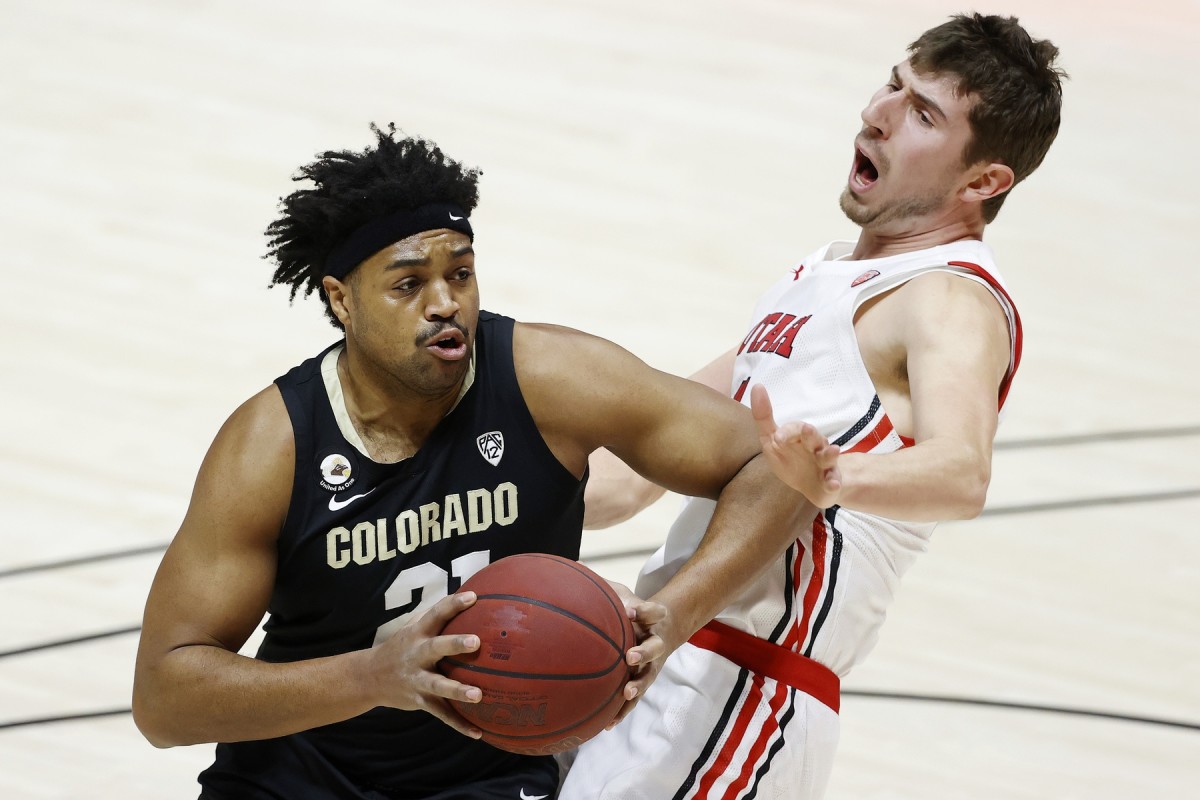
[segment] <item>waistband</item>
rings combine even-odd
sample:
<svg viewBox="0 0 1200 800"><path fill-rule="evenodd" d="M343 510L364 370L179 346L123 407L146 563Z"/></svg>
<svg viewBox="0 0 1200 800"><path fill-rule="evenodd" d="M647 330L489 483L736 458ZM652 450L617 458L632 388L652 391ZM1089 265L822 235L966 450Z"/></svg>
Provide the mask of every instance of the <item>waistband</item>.
<svg viewBox="0 0 1200 800"><path fill-rule="evenodd" d="M714 620L696 632L689 640L690 644L715 653L741 667L776 680L803 692L824 704L837 714L840 709L840 679L832 670L808 657Z"/></svg>

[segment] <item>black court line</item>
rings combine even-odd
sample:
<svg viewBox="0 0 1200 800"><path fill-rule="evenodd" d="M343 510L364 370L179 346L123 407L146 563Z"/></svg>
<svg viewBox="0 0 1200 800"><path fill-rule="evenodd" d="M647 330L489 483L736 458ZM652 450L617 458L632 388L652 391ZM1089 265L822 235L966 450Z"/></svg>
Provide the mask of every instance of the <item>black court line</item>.
<svg viewBox="0 0 1200 800"><path fill-rule="evenodd" d="M1200 488L1187 489L1127 495L1090 498L1082 498L1048 502L987 507L983 510L981 517L1023 514L1131 504L1175 501L1179 500L1200 499ZM580 560L587 563L599 563L633 557L645 557L657 551L658 547L652 547L583 555Z"/></svg>
<svg viewBox="0 0 1200 800"><path fill-rule="evenodd" d="M1196 731L1200 731L1200 723L1110 712L1100 710L992 700L984 698L914 694L868 690L843 690L842 696L876 700L889 700L974 706L1019 711L1075 716ZM0 722L0 730L131 714L131 708L125 707L64 715Z"/></svg>
<svg viewBox="0 0 1200 800"><path fill-rule="evenodd" d="M1040 437L1025 439L1009 439L995 442L994 451L1069 446L1124 441L1200 436L1200 426L1183 426L1167 428L1117 431L1057 436Z"/></svg>
<svg viewBox="0 0 1200 800"><path fill-rule="evenodd" d="M67 559L0 570L0 578L5 578L25 574L94 563L109 560L125 558L165 551L167 544L163 543L78 557Z"/></svg>
<svg viewBox="0 0 1200 800"><path fill-rule="evenodd" d="M983 517L1117 505L1183 500L1200 498L1200 487L1170 491L1091 498L1080 498L1038 503L988 507L981 513ZM167 543L96 554L69 559L0 570L0 579L20 575L143 555L165 551ZM644 557L656 551L656 547L626 550L592 555L580 560L588 562L601 562L630 557ZM1177 429L1189 431L1193 429Z"/></svg>
<svg viewBox="0 0 1200 800"><path fill-rule="evenodd" d="M991 700L981 698L912 694L866 690L843 690L842 695L871 699L894 700L979 706L1002 709L1048 713L1104 719L1200 731L1200 723L1124 714L1087 709Z"/></svg>
<svg viewBox="0 0 1200 800"><path fill-rule="evenodd" d="M980 516L982 517L1043 512L1131 504L1173 501L1200 498L1200 488L1090 498L1083 498L985 508Z"/></svg>
<svg viewBox="0 0 1200 800"><path fill-rule="evenodd" d="M76 721L131 714L131 707L101 710L64 715L3 722L0 722L0 730L34 726L62 722Z"/></svg>
<svg viewBox="0 0 1200 800"><path fill-rule="evenodd" d="M1167 428L1116 431L1082 434L996 441L994 450L1015 450L1125 441L1200 436L1200 426L1183 426ZM0 570L0 579L20 575L143 555L165 551L168 543L163 543ZM1072 500L1026 506L1002 507L984 510L984 515L995 514L1022 513L1083 507L1088 506L1189 498L1196 496L1196 490L1186 490L1181 493L1165 493L1158 495L1134 495L1130 497L1089 500ZM632 556L643 556L655 550L626 551L596 557L590 560L604 560Z"/></svg>
<svg viewBox="0 0 1200 800"><path fill-rule="evenodd" d="M4 651L0 651L0 658L13 656L82 643L139 632L141 628L140 624L117 629L88 634L31 645Z"/></svg>

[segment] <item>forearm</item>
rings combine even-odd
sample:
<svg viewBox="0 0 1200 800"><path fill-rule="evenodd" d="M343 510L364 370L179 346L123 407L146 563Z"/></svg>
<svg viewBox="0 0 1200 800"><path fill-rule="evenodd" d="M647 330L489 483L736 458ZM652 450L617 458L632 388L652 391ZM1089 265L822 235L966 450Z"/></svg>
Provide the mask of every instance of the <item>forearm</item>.
<svg viewBox="0 0 1200 800"><path fill-rule="evenodd" d="M293 663L267 663L214 646L190 645L175 649L137 675L134 688L133 711L136 724L149 741L157 747L273 738L348 719L374 707L372 682L369 676L370 650Z"/></svg>
<svg viewBox="0 0 1200 800"><path fill-rule="evenodd" d="M800 494L776 479L765 459L759 455L747 464L721 493L715 512L697 551L658 593L650 599L665 605L670 611L674 641L668 643L674 649L741 595L752 583L797 537L802 529L811 522L818 510Z"/></svg>
<svg viewBox="0 0 1200 800"><path fill-rule="evenodd" d="M843 488L838 497L838 506L899 520L918 521L937 521L974 518L982 511L990 478L990 458L960 443L930 439L904 450L878 455L852 453L839 456Z"/></svg>

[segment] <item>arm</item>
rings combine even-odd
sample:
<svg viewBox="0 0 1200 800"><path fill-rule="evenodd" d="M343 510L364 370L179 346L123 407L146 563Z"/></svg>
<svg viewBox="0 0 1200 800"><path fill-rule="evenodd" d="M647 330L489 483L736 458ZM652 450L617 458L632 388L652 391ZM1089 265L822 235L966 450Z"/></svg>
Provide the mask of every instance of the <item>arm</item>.
<svg viewBox="0 0 1200 800"><path fill-rule="evenodd" d="M698 552L653 600L667 610L653 625L650 636L629 652L630 663L655 663L632 684L640 692L652 681L663 659L736 597L795 539L798 527L810 521L816 509L775 477L760 454L753 421L742 404L699 384L654 370L612 343L572 331L524 325L515 347L521 389L549 445L563 463L580 474L590 451L605 446L647 479L679 493L718 499L718 508ZM522 359L521 352L538 354Z"/></svg>
<svg viewBox="0 0 1200 800"><path fill-rule="evenodd" d="M271 664L237 654L265 613L275 579L276 539L289 504L295 458L291 427L278 390L271 386L240 407L223 426L203 462L186 517L162 561L149 594L135 668L133 704L134 720L147 739L157 746L269 738L347 719L379 705L427 709L465 733L470 731L440 698L468 698L468 688L431 670L442 655L471 651L479 644L473 637L436 637L445 621L475 600L462 595L446 598L411 626L375 648L332 657L285 664Z"/></svg>
<svg viewBox="0 0 1200 800"><path fill-rule="evenodd" d="M666 492L665 488L643 477L604 447L593 452L589 460L589 481L585 491L585 511L584 528L589 529L601 529L623 522L657 501ZM691 376L691 380L714 390L724 395L728 394L732 379L735 351L731 349Z"/></svg>
<svg viewBox="0 0 1200 800"><path fill-rule="evenodd" d="M997 398L1000 384L1009 366L1010 339L1005 315L990 292L976 282L937 272L910 281L888 298L886 328L893 332L904 355L911 402L915 445L889 454L843 454L837 459L835 489L823 492L812 483L821 477L810 461L824 439L804 423L792 423L775 430L765 390L758 386L753 390L754 411L766 456L771 459L778 475L824 508L834 504L892 518L919 521L974 518L982 510L990 478L992 445L998 422Z"/></svg>

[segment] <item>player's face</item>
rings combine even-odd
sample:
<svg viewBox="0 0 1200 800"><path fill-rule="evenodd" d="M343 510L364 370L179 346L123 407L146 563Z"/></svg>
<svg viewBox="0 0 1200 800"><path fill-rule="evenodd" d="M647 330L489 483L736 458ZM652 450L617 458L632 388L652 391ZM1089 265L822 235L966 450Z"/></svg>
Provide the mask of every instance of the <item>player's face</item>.
<svg viewBox="0 0 1200 800"><path fill-rule="evenodd" d="M461 233L444 229L417 234L384 248L359 265L351 275L344 303L346 333L365 361L420 396L437 397L457 391L469 367L478 319L479 301L471 240Z"/></svg>
<svg viewBox="0 0 1200 800"><path fill-rule="evenodd" d="M968 182L968 168L961 156L972 135L967 116L975 98L955 95L952 77L916 74L907 61L895 67L886 85L877 91L861 114L863 127L855 140L855 152L848 183L841 196L841 208L852 221L875 232L889 234L918 233L931 222L950 217L962 209L955 196Z"/></svg>

